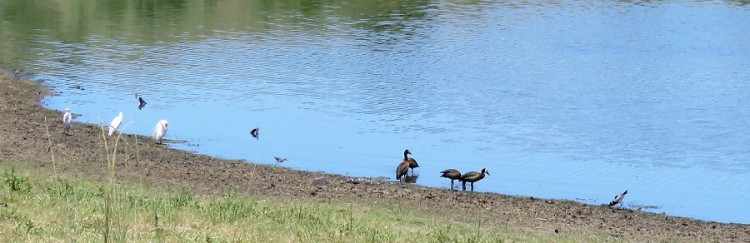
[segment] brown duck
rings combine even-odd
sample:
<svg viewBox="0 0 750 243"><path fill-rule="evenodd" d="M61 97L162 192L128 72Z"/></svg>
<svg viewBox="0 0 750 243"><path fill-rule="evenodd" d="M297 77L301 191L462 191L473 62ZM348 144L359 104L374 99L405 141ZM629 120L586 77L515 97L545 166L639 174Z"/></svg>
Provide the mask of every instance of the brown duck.
<svg viewBox="0 0 750 243"><path fill-rule="evenodd" d="M458 170L454 169L447 169L440 172L441 173L442 173L441 177L451 179L451 185L450 189L453 190L454 186L454 180L460 180L462 175Z"/></svg>
<svg viewBox="0 0 750 243"><path fill-rule="evenodd" d="M474 190L473 183L482 179L485 177L485 174L490 175L489 171L485 168L483 168L480 174L480 172L471 171L464 174L463 174L459 180L462 182L462 188L464 192L466 189L466 182L470 182L471 184L471 191L473 191Z"/></svg>
<svg viewBox="0 0 750 243"><path fill-rule="evenodd" d="M407 149L404 152L404 157L402 161L399 164L396 170L396 179L400 181L401 181L402 176L403 178L407 173L409 168L415 168L420 166L417 163L413 158L409 158L408 155L412 153ZM413 174L413 169L412 172Z"/></svg>

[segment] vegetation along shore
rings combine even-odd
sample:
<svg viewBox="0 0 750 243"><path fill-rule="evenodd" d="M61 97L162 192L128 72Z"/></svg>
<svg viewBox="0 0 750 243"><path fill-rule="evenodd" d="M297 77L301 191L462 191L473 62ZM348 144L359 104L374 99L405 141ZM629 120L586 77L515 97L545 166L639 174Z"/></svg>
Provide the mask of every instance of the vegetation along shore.
<svg viewBox="0 0 750 243"><path fill-rule="evenodd" d="M0 241L97 241L104 240L131 241L284 241L407 242L590 241L725 241L750 242L750 225L712 222L627 209L615 209L602 205L590 205L568 200L559 200L435 188L371 178L354 178L338 175L292 170L282 167L235 160L224 160L158 145L150 136L127 134L109 137L100 125L73 122L68 135L63 134L62 111L49 110L38 103L52 89L41 82L24 80L11 74L0 74L0 138L0 171Z"/></svg>

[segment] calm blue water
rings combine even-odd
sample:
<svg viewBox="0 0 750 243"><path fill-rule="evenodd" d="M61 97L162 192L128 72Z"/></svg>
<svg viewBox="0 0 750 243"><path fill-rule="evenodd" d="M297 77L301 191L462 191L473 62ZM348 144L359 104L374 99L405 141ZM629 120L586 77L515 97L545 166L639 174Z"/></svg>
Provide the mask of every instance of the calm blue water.
<svg viewBox="0 0 750 243"><path fill-rule="evenodd" d="M2 40L27 44L2 48L4 66L21 66L55 86L58 95L45 99L46 106L55 109L71 108L85 122L109 122L119 110L124 112L124 132L148 135L158 119L170 120L168 139L184 141L170 146L216 156L272 164L276 155L289 158L283 165L302 170L333 172L353 176L392 177L406 147L420 163L418 184L447 188L449 181L438 177L440 170L453 167L463 172L488 168L492 175L477 183L476 190L537 197L576 199L595 204L605 203L627 188L626 205L658 206L651 211L715 221L750 223L750 209L743 204L750 200L750 23L750 7L734 1L681 2L538 2L519 4L484 2L473 3L435 2L382 3L364 7L342 1L312 6L257 7L253 1L244 11L231 6L192 6L154 8L157 14L132 17L128 11L90 15L83 26L66 25L69 17L60 17L63 27L45 22L18 29L25 17L5 14L1 27ZM138 111L134 93L141 93L149 105ZM248 134L253 127L261 128L258 141ZM51 14L73 10L52 8ZM224 1L226 5L243 4L239 1ZM79 84L84 90L68 87Z"/></svg>

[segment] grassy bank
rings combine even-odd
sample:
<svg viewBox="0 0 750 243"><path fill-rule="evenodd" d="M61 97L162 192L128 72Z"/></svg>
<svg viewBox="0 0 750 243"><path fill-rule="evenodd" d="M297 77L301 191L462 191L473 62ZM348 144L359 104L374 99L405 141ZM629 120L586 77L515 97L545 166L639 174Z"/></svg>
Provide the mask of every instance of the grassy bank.
<svg viewBox="0 0 750 243"><path fill-rule="evenodd" d="M411 242L489 242L512 241L558 241L573 240L564 236L554 237L519 231L499 226L485 227L478 221L474 223L458 222L444 218L437 214L404 209L399 205L375 205L366 203L275 197L261 197L238 195L231 192L224 192L211 195L198 195L185 190L162 190L149 188L145 185L118 185L113 188L109 228L106 219L108 211L106 205L109 184L75 179L56 179L49 173L17 168L7 161L3 161L0 191L0 241L6 242L75 241L102 241L106 237L115 241L156 241L257 242L261 241L388 242L404 241Z"/></svg>

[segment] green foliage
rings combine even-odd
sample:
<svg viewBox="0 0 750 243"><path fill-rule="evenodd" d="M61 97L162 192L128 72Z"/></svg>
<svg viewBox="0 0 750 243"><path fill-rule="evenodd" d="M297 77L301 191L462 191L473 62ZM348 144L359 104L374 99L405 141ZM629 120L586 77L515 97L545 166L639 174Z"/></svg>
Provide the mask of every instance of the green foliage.
<svg viewBox="0 0 750 243"><path fill-rule="evenodd" d="M16 172L14 168L9 171L5 171L4 176L4 180L6 185L11 192L27 193L32 191L32 185L28 181L28 177L20 175L19 176Z"/></svg>
<svg viewBox="0 0 750 243"><path fill-rule="evenodd" d="M516 232L504 227L484 225L480 223L459 223L434 214L408 208L402 205L374 205L364 202L318 201L294 198L266 197L260 198L237 194L233 192L215 195L196 195L184 188L177 192L148 190L120 185L113 187L111 196L107 196L109 184L66 179L52 179L40 175L22 176L14 170L5 171L7 195L0 194L0 200L9 204L0 208L0 242L77 241L103 241L105 236L110 240L124 242L174 242L195 241L218 242L417 242L499 242L507 240L514 241L555 241L560 238L549 239L530 233ZM105 210L105 198L111 199L111 209ZM108 226L106 220L107 216L111 220Z"/></svg>

